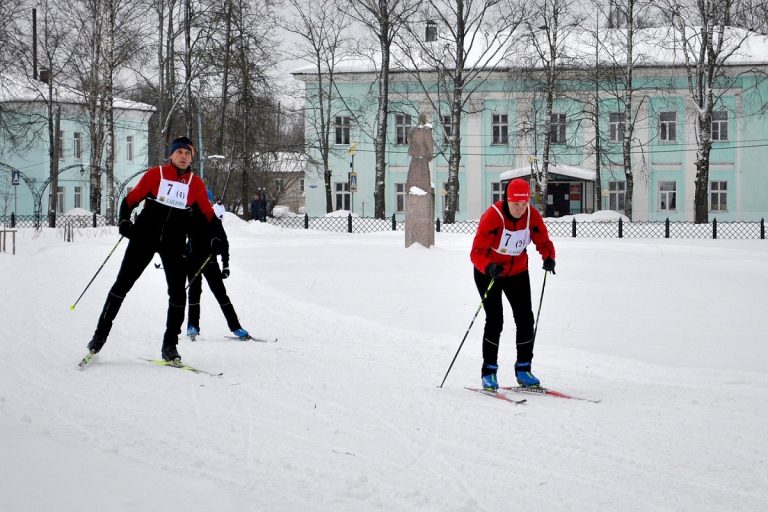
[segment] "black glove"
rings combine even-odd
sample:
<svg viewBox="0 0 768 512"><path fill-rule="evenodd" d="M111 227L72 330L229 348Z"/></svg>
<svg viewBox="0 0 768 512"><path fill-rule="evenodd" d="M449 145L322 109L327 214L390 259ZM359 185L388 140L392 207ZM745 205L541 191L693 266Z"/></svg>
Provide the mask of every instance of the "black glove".
<svg viewBox="0 0 768 512"><path fill-rule="evenodd" d="M228 267L224 267L222 270L221 275L222 273L222 279L227 279L230 275L230 270Z"/></svg>
<svg viewBox="0 0 768 512"><path fill-rule="evenodd" d="M119 222L118 226L119 234L126 238L130 240L133 229L133 224L129 219L124 219Z"/></svg>
<svg viewBox="0 0 768 512"><path fill-rule="evenodd" d="M486 266L485 272L487 275L494 279L498 278L504 271L504 266L500 264L495 263L491 263Z"/></svg>
<svg viewBox="0 0 768 512"><path fill-rule="evenodd" d="M542 268L546 271L552 272L552 274L556 274L555 269L555 260L552 258L546 258L543 263L543 267Z"/></svg>
<svg viewBox="0 0 768 512"><path fill-rule="evenodd" d="M214 254L218 254L220 253L222 248L222 244L220 239L216 237L212 238L211 237L210 246L211 252Z"/></svg>

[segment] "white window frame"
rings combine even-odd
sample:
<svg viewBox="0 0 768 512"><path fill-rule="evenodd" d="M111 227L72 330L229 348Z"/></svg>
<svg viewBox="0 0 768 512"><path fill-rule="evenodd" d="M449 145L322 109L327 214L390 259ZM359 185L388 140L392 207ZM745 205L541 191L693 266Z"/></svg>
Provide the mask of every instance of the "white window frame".
<svg viewBox="0 0 768 512"><path fill-rule="evenodd" d="M625 118L624 112L614 112L609 114L609 142L616 143L622 142L624 136Z"/></svg>
<svg viewBox="0 0 768 512"><path fill-rule="evenodd" d="M443 130L443 140L444 144L448 144L450 141L450 137L452 137L452 131L451 114L442 116L441 122Z"/></svg>
<svg viewBox="0 0 768 512"><path fill-rule="evenodd" d="M714 180L710 182L710 211L717 212L727 212L728 210L727 206L728 192L727 186L728 182L725 180Z"/></svg>
<svg viewBox="0 0 768 512"><path fill-rule="evenodd" d="M508 145L509 141L509 131L508 114L491 114L491 128L492 136L491 145Z"/></svg>
<svg viewBox="0 0 768 512"><path fill-rule="evenodd" d="M621 212L625 211L625 209L626 181L609 181L608 184L609 188L608 189L609 210Z"/></svg>
<svg viewBox="0 0 768 512"><path fill-rule="evenodd" d="M550 120L550 142L554 144L566 144L566 114L562 113L552 113Z"/></svg>
<svg viewBox="0 0 768 512"><path fill-rule="evenodd" d="M344 181L342 182L335 182L334 187L335 211L343 210L351 210L351 194L349 188L349 181Z"/></svg>
<svg viewBox="0 0 768 512"><path fill-rule="evenodd" d="M82 208L82 186L75 186L74 189L74 208Z"/></svg>
<svg viewBox="0 0 768 512"><path fill-rule="evenodd" d="M677 141L677 111L666 111L659 113L659 141L672 143Z"/></svg>
<svg viewBox="0 0 768 512"><path fill-rule="evenodd" d="M658 207L660 212L673 212L677 210L676 203L676 189L677 181L658 181Z"/></svg>
<svg viewBox="0 0 768 512"><path fill-rule="evenodd" d="M82 132L73 132L73 158L77 160L82 160Z"/></svg>
<svg viewBox="0 0 768 512"><path fill-rule="evenodd" d="M711 131L712 141L717 142L723 142L728 141L728 111L726 110L712 111Z"/></svg>
<svg viewBox="0 0 768 512"><path fill-rule="evenodd" d="M505 192L504 182L491 182L491 202L494 203L504 200Z"/></svg>
<svg viewBox="0 0 768 512"><path fill-rule="evenodd" d="M350 145L351 135L351 116L335 116L335 145Z"/></svg>
<svg viewBox="0 0 768 512"><path fill-rule="evenodd" d="M134 162L134 138L131 134L126 137L126 162Z"/></svg>
<svg viewBox="0 0 768 512"><path fill-rule="evenodd" d="M397 213L401 213L405 211L405 183L395 183L395 204Z"/></svg>
<svg viewBox="0 0 768 512"><path fill-rule="evenodd" d="M412 127L412 120L410 115L406 114L395 114L395 145L407 145L409 142L408 137Z"/></svg>
<svg viewBox="0 0 768 512"><path fill-rule="evenodd" d="M63 186L57 186L57 197L56 214L63 214L65 211L64 207L65 205L66 188Z"/></svg>

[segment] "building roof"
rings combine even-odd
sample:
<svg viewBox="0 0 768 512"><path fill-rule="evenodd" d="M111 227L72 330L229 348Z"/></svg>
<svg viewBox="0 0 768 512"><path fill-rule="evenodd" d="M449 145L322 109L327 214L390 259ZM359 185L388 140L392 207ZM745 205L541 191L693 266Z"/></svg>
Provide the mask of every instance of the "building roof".
<svg viewBox="0 0 768 512"><path fill-rule="evenodd" d="M548 167L548 174L554 174L589 181L596 181L596 171L580 167L568 165L550 163ZM505 171L500 174L500 180L505 181L520 177L531 175L531 167L527 166Z"/></svg>
<svg viewBox="0 0 768 512"><path fill-rule="evenodd" d="M591 67L595 65L596 54L601 65L622 65L626 63L625 43L627 36L626 29L603 29L596 32L592 30L575 30L559 35L560 63L567 67ZM498 48L482 47L476 42L474 47L468 47L467 68L482 65L487 68L503 70L523 68L532 69L542 68L543 64L532 43L530 32L521 32L512 36L503 35L491 44ZM638 29L634 33L633 57L637 66L684 66L685 58L680 34L674 26ZM726 27L724 34L724 54L734 48L733 54L728 56L727 65L768 65L768 36L736 27ZM347 56L338 60L333 70L337 73L365 73L378 71L381 65L380 53L371 57ZM399 48L392 48L392 71L408 71L432 68L425 59L419 60L417 48L406 55ZM686 36L693 54L697 54L700 46L700 27L687 27ZM313 75L316 71L314 64L296 68L291 74L298 75ZM532 36L539 40L542 48L546 48L546 33L540 30ZM451 42L444 39L425 45L434 44L449 47ZM499 49L499 39L506 41L503 48Z"/></svg>
<svg viewBox="0 0 768 512"><path fill-rule="evenodd" d="M47 83L23 76L2 74L0 78L0 103L24 103L47 102L49 90ZM53 90L54 101L58 103L85 104L87 100L85 92L70 87L62 84L55 84ZM156 109L151 105L116 97L113 101L113 108L123 110L133 110L150 112Z"/></svg>

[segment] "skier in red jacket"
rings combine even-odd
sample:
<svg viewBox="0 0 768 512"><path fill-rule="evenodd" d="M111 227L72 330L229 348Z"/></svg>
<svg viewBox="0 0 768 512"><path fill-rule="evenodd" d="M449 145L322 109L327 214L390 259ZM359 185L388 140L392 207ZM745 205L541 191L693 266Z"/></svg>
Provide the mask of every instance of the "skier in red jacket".
<svg viewBox="0 0 768 512"><path fill-rule="evenodd" d="M129 240L117 278L108 295L99 318L93 337L87 346L91 353L98 353L105 343L124 298L152 259L155 253L159 253L165 272L169 297L167 318L161 353L164 360L180 363L181 358L177 350L178 337L184 318L186 299L185 283L186 275L183 258L190 221L190 208L196 205L209 222L215 215L208 199L204 183L189 168L195 153L193 142L188 137L179 137L172 141L168 151L169 163L148 169L142 176L136 187L128 193L121 204L119 214L119 233ZM131 213L143 200L145 205L133 224L130 218ZM219 238L211 238L211 246L218 246Z"/></svg>
<svg viewBox="0 0 768 512"><path fill-rule="evenodd" d="M485 296L483 304L486 315L482 346L483 364L481 375L483 389L498 390L497 374L498 366L497 360L500 336L503 328L502 292L510 303L516 327L516 340L517 358L515 366L516 379L520 385L528 387L538 386L541 382L531 372L534 341L534 317L532 309L527 247L532 241L544 260L543 270L555 273L555 249L540 213L530 203L530 188L527 181L515 178L507 184L505 200L494 203L482 216L473 242L470 258L474 266L474 279L481 297Z"/></svg>

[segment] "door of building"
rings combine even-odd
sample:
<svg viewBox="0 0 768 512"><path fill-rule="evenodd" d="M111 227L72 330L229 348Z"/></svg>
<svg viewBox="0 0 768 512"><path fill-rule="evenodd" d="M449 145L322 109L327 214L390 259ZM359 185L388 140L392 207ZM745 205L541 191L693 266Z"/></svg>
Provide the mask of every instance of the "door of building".
<svg viewBox="0 0 768 512"><path fill-rule="evenodd" d="M570 183L549 183L547 189L547 196L546 216L551 217L559 217L570 214Z"/></svg>

